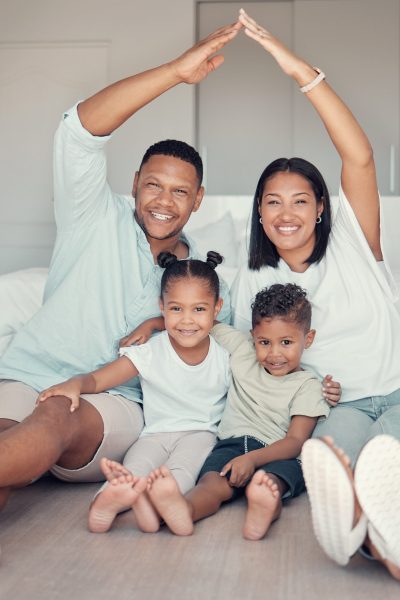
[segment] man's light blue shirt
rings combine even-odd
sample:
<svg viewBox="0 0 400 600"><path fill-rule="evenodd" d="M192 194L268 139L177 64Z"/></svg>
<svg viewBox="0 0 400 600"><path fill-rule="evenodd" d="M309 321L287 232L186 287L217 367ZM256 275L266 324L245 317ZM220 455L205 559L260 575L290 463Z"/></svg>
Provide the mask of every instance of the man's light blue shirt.
<svg viewBox="0 0 400 600"><path fill-rule="evenodd" d="M119 340L130 332L146 319L160 315L159 304L160 282L163 270L155 264L145 235L134 219L134 198L116 194L110 189L107 179L104 147L109 138L92 136L80 123L76 107L65 113L55 137L54 160L54 191L57 237L44 296L44 305L16 336L0 360L0 378L22 381L39 391L77 374L92 371L117 358ZM141 391L137 377L129 383L112 390L130 399L141 401ZM219 319L230 323L230 304L228 286L221 279L221 295L225 301ZM189 248L189 258L201 258L190 239L183 236Z"/></svg>

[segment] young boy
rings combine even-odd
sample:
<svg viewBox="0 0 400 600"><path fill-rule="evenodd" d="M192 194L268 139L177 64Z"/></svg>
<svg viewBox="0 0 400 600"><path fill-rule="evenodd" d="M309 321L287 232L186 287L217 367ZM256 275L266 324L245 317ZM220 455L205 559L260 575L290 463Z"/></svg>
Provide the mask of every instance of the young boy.
<svg viewBox="0 0 400 600"><path fill-rule="evenodd" d="M263 538L271 523L279 517L283 499L296 496L305 489L299 457L303 443L310 437L319 417L326 417L330 409L321 392L321 383L311 374L300 368L301 353L313 343L315 331L311 329L311 306L304 291L294 284L276 284L258 293L252 306L252 339L228 325L218 323L210 332L218 342L229 351L232 377L225 409L218 431L218 442L206 460L200 473L198 484L183 497L169 470L164 466L152 471L148 479L147 498L173 533L180 535L190 535L193 530L193 522L215 513L223 503L234 499L246 491L248 506L243 529L244 538L255 540ZM329 381L330 387L327 397L334 405L340 392L340 385Z"/></svg>

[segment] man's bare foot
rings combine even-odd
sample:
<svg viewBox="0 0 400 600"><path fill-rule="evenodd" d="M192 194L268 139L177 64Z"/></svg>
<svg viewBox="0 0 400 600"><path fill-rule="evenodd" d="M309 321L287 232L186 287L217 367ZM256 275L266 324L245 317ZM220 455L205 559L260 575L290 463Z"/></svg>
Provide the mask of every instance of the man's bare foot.
<svg viewBox="0 0 400 600"><path fill-rule="evenodd" d="M171 531L177 535L184 536L191 535L193 531L193 522L188 502L181 493L175 480L169 469L165 466L161 466L151 472L148 478L148 493L153 505L168 526Z"/></svg>
<svg viewBox="0 0 400 600"><path fill-rule="evenodd" d="M147 482L146 478L141 478L131 475L122 475L110 481L106 486L95 498L89 510L88 525L90 532L101 533L109 530L115 518L118 513L128 509L137 501L139 496L143 493L147 486Z"/></svg>
<svg viewBox="0 0 400 600"><path fill-rule="evenodd" d="M268 474L259 469L254 475L246 490L246 494L248 501L248 507L243 528L243 538L251 540L258 540L264 537L270 526L273 521L279 518L281 511L281 502L279 488L277 484Z"/></svg>
<svg viewBox="0 0 400 600"><path fill-rule="evenodd" d="M121 464L116 461L111 460L103 457L100 462L100 466L103 473L107 481L111 482L113 479L117 478L122 475L132 475L132 473Z"/></svg>

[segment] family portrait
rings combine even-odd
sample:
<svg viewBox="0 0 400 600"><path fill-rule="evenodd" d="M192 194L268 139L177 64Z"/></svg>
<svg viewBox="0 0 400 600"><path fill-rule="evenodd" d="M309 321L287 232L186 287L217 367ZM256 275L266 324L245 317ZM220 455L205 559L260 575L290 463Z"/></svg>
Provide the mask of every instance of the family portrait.
<svg viewBox="0 0 400 600"><path fill-rule="evenodd" d="M94 65L108 51L108 66L86 98L57 82L58 93L75 99L58 114L51 157L40 153L33 158L53 171L46 179L55 234L49 261L11 263L4 242L0 288L0 487L0 585L6 598L122 597L161 598L201 597L294 598L378 597L378 592L394 599L400 580L400 247L394 211L400 207L396 142L388 146L387 190L380 172L382 154L373 144L385 115L373 107L377 73L386 66L359 53L357 59L367 74L368 86L360 91L366 109L360 119L335 72L344 69L340 50L323 65L315 43L312 52L298 52L303 21L329 37L336 23L317 17L334 8L349 20L344 28L357 48L364 27L357 31L350 12L362 9L360 0L196 3L197 36L189 29L180 37L183 2L177 0L169 13L166 4L158 13L129 1L129 15L145 12L148 18L141 42L132 35L129 50L133 64L144 65L111 79L109 74L114 56L101 36L90 45L77 23L75 43ZM180 132L187 115L182 111L175 125L155 130L154 107L198 103L189 116L201 127L205 88L221 90L229 67L239 94L248 102L230 125L232 155L244 152L258 169L242 168L251 181L240 209L244 218L234 223L237 199L229 189L221 215L222 187L240 168L202 141L205 132L191 138ZM284 104L305 111L284 154L258 113L258 128L249 126L252 98L262 103L264 91L241 85L241 73L247 70L267 88L268 116L283 132L291 118ZM400 53L400 1L368 2L372 28L375 11L392 10ZM208 9L222 4L229 19L212 28L205 19ZM5 56L27 56L29 44L13 44L3 34ZM123 136L138 158L115 151L116 138ZM16 325L10 317L28 294L35 308L20 310ZM29 51L39 56L52 44L35 39ZM165 50L156 33L165 27L174 39ZM122 165L129 176L128 190L115 183ZM279 11L298 23L292 43L284 31L293 31ZM228 90L220 101L228 123L231 97ZM19 164L21 187L29 197L30 183ZM60 41L54 47L59 54L76 51ZM266 138L272 151L260 153L256 143ZM4 84L12 89L12 75L4 75ZM354 66L351 86L360 86ZM38 85L39 106L47 102ZM256 61L240 53L247 46ZM371 54L379 40L368 39ZM68 60L65 78L75 65ZM215 138L225 136L213 125ZM29 106L29 94L18 100ZM40 82L40 67L32 71ZM17 17L9 7L10 23ZM324 165L332 162L326 179Z"/></svg>

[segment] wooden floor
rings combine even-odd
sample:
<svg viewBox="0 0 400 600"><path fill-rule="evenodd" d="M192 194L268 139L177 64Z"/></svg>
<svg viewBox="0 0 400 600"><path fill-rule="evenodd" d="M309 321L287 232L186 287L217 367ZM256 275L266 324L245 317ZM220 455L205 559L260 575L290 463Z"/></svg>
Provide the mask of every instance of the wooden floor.
<svg viewBox="0 0 400 600"><path fill-rule="evenodd" d="M241 526L244 510L244 500L225 506L217 515L197 524L194 535L187 538L177 538L164 529L159 534L144 534L133 529L126 512L109 534L90 534L86 527L87 507L97 486L92 484L67 484L47 478L14 494L12 500L0 516L0 542L2 550L0 561L0 599L15 600L73 600L90 599L212 600L216 599L309 600L356 600L377 599L392 600L400 598L400 584L395 582L380 565L356 555L347 568L338 567L322 554L311 532L307 496L303 496L290 502L285 508L280 521L273 525L267 538L259 542L244 541L241 537Z"/></svg>

